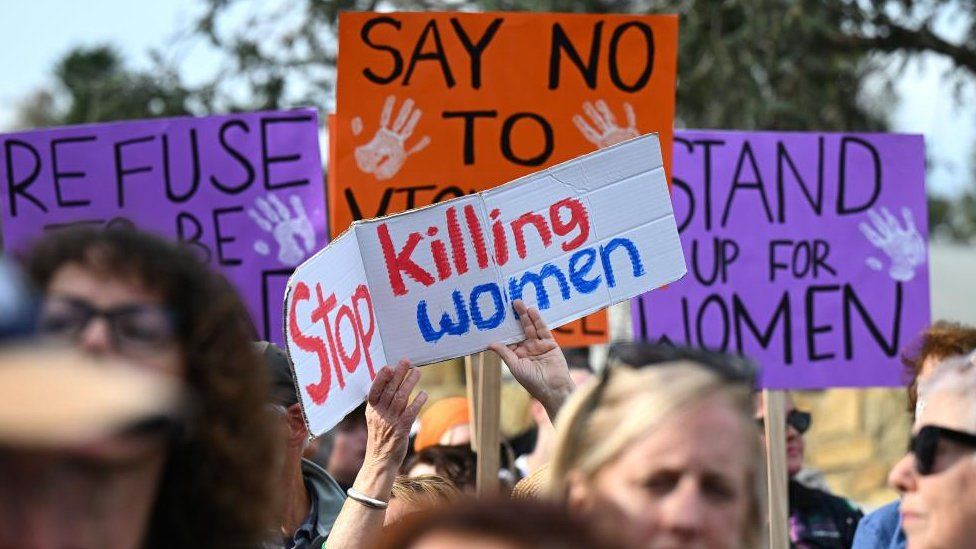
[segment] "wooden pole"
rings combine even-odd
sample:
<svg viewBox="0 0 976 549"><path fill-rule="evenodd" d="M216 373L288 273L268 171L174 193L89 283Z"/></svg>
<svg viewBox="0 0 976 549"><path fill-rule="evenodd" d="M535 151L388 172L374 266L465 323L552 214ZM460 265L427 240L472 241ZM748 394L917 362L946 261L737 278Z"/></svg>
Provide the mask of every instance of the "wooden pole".
<svg viewBox="0 0 976 549"><path fill-rule="evenodd" d="M769 548L789 548L788 515L788 475L786 459L786 420L785 416L786 394L782 391L764 390L765 443L766 447L769 513Z"/></svg>
<svg viewBox="0 0 976 549"><path fill-rule="evenodd" d="M480 364L481 353L469 355L464 358L466 390L469 412L469 421L471 440L470 444L472 451L477 451L478 411L478 395Z"/></svg>
<svg viewBox="0 0 976 549"><path fill-rule="evenodd" d="M495 352L486 351L479 354L480 372L477 377L478 385L476 392L478 404L476 448L477 457L476 480L476 492L479 497L495 495L499 492L500 444L501 367L501 360Z"/></svg>

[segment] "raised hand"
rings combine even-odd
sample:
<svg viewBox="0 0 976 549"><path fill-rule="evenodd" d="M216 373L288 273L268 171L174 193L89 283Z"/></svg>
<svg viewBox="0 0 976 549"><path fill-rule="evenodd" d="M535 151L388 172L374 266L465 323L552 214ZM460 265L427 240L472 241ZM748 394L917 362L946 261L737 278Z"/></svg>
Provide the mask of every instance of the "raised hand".
<svg viewBox="0 0 976 549"><path fill-rule="evenodd" d="M622 103L628 126L624 128L619 126L614 115L603 99L595 101L595 106L588 101L583 104L584 113L589 117L590 123L580 115L573 115L573 123L586 139L602 149L638 136L636 117L632 106L627 102Z"/></svg>
<svg viewBox="0 0 976 549"><path fill-rule="evenodd" d="M408 404L410 394L420 378L419 370L410 368L408 361L402 359L394 371L384 367L376 376L367 397L366 419L367 423L367 443L365 461L353 484L355 490L367 496L384 502L389 501L394 481L407 451L410 429L428 395L422 391ZM364 505L351 498L347 498L332 528L327 543L323 547L349 549L363 549L374 546L374 541L382 530L386 512L385 508Z"/></svg>
<svg viewBox="0 0 976 549"><path fill-rule="evenodd" d="M410 429L427 399L427 394L422 391L409 403L409 396L421 377L418 369L410 368L409 361L401 360L395 370L384 368L376 375L367 398L366 418L368 434L367 438L366 457L376 463L381 462L398 471L407 451Z"/></svg>
<svg viewBox="0 0 976 549"><path fill-rule="evenodd" d="M395 121L390 123L396 98L391 95L386 100L381 114L379 127L371 141L356 148L354 154L359 169L366 173L371 173L380 181L390 179L401 169L407 158L428 146L431 139L425 135L409 150L405 150L405 142L413 133L422 113L419 108L414 108L414 101L409 98L405 100ZM362 121L357 117L353 122L353 132L358 135L362 130Z"/></svg>
<svg viewBox="0 0 976 549"><path fill-rule="evenodd" d="M517 381L537 400L545 407L550 418L554 421L557 413L565 400L575 388L575 384L570 376L566 358L536 308L529 308L520 300L515 300L512 305L518 315L526 338L521 342L507 346L499 343L490 344L490 349L498 354L505 363Z"/></svg>
<svg viewBox="0 0 976 549"><path fill-rule="evenodd" d="M906 207L902 207L902 214L905 224L904 229L887 208L881 206L881 213L871 210L867 213L873 225L863 222L859 222L859 228L862 233L874 246L885 252L890 261L889 276L896 281L906 282L912 280L915 275L915 268L925 262L925 242L917 230L912 212ZM868 258L867 262L870 267L878 269L881 264L874 258Z"/></svg>
<svg viewBox="0 0 976 549"><path fill-rule="evenodd" d="M255 201L256 208L248 208L247 213L260 228L272 235L279 247L277 257L280 262L286 265L297 265L315 250L315 235L313 226L298 195L292 195L289 199L293 212L286 207L276 195L269 194L266 199L260 197ZM254 250L261 255L269 255L270 246L263 240L259 240L254 243Z"/></svg>

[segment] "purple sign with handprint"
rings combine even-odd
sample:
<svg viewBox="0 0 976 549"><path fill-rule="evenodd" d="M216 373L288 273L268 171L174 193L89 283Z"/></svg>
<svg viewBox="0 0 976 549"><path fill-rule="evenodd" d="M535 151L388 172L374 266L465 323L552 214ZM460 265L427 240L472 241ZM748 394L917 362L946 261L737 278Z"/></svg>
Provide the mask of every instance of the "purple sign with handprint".
<svg viewBox="0 0 976 549"><path fill-rule="evenodd" d="M317 113L312 108L289 111L248 113L197 118L187 117L67 127L0 135L0 196L2 203L4 245L8 250L23 251L45 231L69 225L133 225L189 244L202 258L221 271L236 285L251 313L259 335L281 344L283 337L281 325L284 290L292 269L327 243L323 173L318 142Z"/></svg>
<svg viewBox="0 0 976 549"><path fill-rule="evenodd" d="M672 200L689 271L683 280L633 300L634 329L638 337L743 353L762 364L762 387L784 389L904 385L905 375L898 354L931 322L927 258L927 213L924 184L925 160L923 137L917 135L680 131L675 136Z"/></svg>

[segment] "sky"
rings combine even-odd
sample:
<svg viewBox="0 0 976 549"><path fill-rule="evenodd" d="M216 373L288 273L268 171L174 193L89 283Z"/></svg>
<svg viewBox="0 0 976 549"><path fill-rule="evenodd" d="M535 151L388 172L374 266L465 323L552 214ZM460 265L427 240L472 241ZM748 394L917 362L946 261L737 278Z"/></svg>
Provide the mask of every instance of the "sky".
<svg viewBox="0 0 976 549"><path fill-rule="evenodd" d="M17 104L34 90L49 83L51 69L58 58L75 46L111 43L120 48L133 67L149 67L149 48L171 44L180 31L188 28L196 15L201 11L202 0L104 0L92 1L62 0L36 0L32 2L0 0L0 75L0 131L10 127ZM964 189L973 171L971 164L976 146L976 93L971 85L961 104L954 99L951 88L943 78L951 64L935 55L927 55L909 64L896 85L900 100L891 111L892 131L924 134L930 163L927 185L930 191L943 195L953 195ZM181 69L186 80L192 85L217 68L219 57L202 44L191 45L183 41ZM961 32L963 21L947 16L936 28L952 36Z"/></svg>

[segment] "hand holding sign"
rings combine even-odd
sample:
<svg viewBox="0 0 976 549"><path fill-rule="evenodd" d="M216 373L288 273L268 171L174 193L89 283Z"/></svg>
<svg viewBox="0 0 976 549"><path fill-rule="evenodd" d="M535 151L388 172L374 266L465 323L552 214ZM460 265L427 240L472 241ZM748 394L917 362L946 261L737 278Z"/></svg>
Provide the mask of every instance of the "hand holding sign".
<svg viewBox="0 0 976 549"><path fill-rule="evenodd" d="M623 106L628 125L626 128L621 128L617 123L616 118L603 99L596 101L595 107L588 101L583 104L584 111L593 123L593 127L580 115L573 115L573 123L584 136L588 140L602 149L638 136L638 131L636 127L636 117L632 106L628 102L624 102Z"/></svg>
<svg viewBox="0 0 976 549"><path fill-rule="evenodd" d="M925 243L917 230L912 212L906 207L901 208L905 224L904 229L887 208L881 206L881 215L872 209L867 213L873 224L873 228L864 222L859 223L859 229L872 244L886 253L890 260L889 274L893 280L904 282L912 280L915 275L915 268L925 262ZM868 265L878 270L879 264L874 258L868 258Z"/></svg>
<svg viewBox="0 0 976 549"><path fill-rule="evenodd" d="M376 376L367 395L366 421L367 425L367 447L365 459L350 490L350 497L356 492L384 501L389 501L398 471L407 451L410 429L428 395L422 390L408 406L409 395L420 378L419 371L411 368L407 360L401 360L395 371L385 367ZM365 540L372 539L382 529L385 518L385 510L365 506L349 497L335 521L329 536L329 547L362 547Z"/></svg>
<svg viewBox="0 0 976 549"><path fill-rule="evenodd" d="M255 203L260 213L253 208L249 208L247 213L261 229L273 235L279 246L278 259L281 263L295 266L315 250L315 232L299 196L293 194L289 200L295 213L290 212L277 196L270 194L266 198L258 197ZM270 250L266 242L260 240L254 243L254 250L263 256L269 254Z"/></svg>
<svg viewBox="0 0 976 549"><path fill-rule="evenodd" d="M315 436L328 430L366 397L370 381L387 365L402 357L421 365L484 351L492 342L518 345L495 348L520 380L553 416L572 387L565 361L545 323L561 325L651 289L681 279L686 268L664 174L658 136L651 134L554 166L481 193L460 197L406 213L359 222L295 270L288 282L284 326L310 432ZM540 310L512 304L519 298Z"/></svg>
<svg viewBox="0 0 976 549"><path fill-rule="evenodd" d="M544 405L551 420L555 420L556 415L565 400L575 390L575 384L570 376L566 359L537 309L527 307L522 300L514 300L513 305L527 339L508 346L498 343L491 344L490 348L500 356L520 384L537 400Z"/></svg>
<svg viewBox="0 0 976 549"><path fill-rule="evenodd" d="M361 171L372 174L381 181L390 179L399 171L409 156L425 148L430 142L430 138L426 135L409 150L405 150L405 142L412 134L422 114L419 108L414 109L414 101L409 98L405 100L395 121L391 126L390 121L396 97L389 95L386 100L381 115L379 128L371 141L356 148L354 154L358 166ZM361 131L362 121L357 118L353 123L353 131L357 134Z"/></svg>

